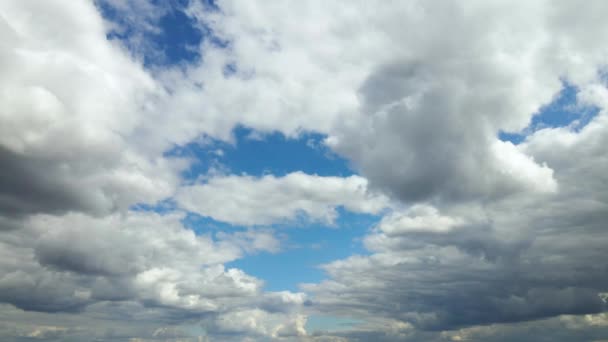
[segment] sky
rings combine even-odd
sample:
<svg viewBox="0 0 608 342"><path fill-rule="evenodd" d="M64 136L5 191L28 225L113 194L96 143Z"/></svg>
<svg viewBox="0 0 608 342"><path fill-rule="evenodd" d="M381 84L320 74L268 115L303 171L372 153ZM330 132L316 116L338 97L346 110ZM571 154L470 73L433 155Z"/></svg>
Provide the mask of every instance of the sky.
<svg viewBox="0 0 608 342"><path fill-rule="evenodd" d="M606 1L417 1L381 2L359 1L47 0L0 0L0 341L40 341L181 342L240 341L356 342L363 341L608 341L608 94Z"/></svg>

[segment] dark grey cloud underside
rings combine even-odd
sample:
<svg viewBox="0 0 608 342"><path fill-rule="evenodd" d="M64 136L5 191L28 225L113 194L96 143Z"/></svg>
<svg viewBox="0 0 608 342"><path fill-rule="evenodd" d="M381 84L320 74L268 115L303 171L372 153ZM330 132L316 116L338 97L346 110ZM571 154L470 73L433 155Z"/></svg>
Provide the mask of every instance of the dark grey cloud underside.
<svg viewBox="0 0 608 342"><path fill-rule="evenodd" d="M91 211L91 207L86 205L86 197L81 193L86 189L76 189L60 175L60 164L50 159L28 157L0 147L0 197L0 215L7 217L17 218L36 213L49 213L60 214L70 210L81 211ZM1 225L0 229L5 230L11 226Z"/></svg>

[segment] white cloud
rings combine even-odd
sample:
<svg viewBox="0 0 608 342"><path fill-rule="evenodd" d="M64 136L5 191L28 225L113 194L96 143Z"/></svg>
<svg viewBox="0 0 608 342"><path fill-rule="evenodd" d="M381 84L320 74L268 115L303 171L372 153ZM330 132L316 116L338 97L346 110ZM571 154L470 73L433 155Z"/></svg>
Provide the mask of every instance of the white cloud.
<svg viewBox="0 0 608 342"><path fill-rule="evenodd" d="M2 175L3 191L0 211L16 214L63 212L75 209L95 214L107 214L140 201L154 202L170 195L178 180L178 172L185 167L185 162L174 159L170 161L158 154L143 154L143 146L151 145L137 139L139 126L145 119L145 103L157 90L157 84L138 63L130 59L128 53L106 39L103 22L92 2L78 2L46 1L42 4L34 1L4 1L0 9L0 29L6 38L0 47L2 56L0 90L0 158L6 167Z"/></svg>
<svg viewBox="0 0 608 342"><path fill-rule="evenodd" d="M270 313L257 309L249 309L251 310L235 311L222 315L211 324L206 327L213 333L238 333L246 336L266 338L274 338L287 337L291 339L307 335L304 327L306 320L306 316L302 315L298 315L288 316L280 314L279 315Z"/></svg>
<svg viewBox="0 0 608 342"><path fill-rule="evenodd" d="M456 217L442 216L436 208L424 205L417 205L408 209L406 213L394 213L383 218L378 227L379 230L389 235L397 235L409 232L448 232L466 223L462 218Z"/></svg>
<svg viewBox="0 0 608 342"><path fill-rule="evenodd" d="M342 206L348 210L361 213L378 214L388 206L388 199L383 196L369 191L366 179L358 176L342 177L323 177L315 175L308 175L301 172L294 172L281 177L269 175L260 177L244 176L219 176L210 178L206 182L180 188L175 198L179 206L187 210L225 222L241 225L265 225L292 221L302 214L313 220L319 220L330 223L337 217L336 207Z"/></svg>

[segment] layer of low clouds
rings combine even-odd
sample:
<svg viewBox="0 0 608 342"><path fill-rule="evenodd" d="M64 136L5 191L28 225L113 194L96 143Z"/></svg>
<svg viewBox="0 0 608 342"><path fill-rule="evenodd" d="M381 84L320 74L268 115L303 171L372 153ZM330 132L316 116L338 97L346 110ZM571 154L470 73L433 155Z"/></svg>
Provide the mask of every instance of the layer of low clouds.
<svg viewBox="0 0 608 342"><path fill-rule="evenodd" d="M145 42L146 32L156 32L158 21L172 6L142 0L124 1L0 1L0 302L0 338L7 341L40 340L59 341L104 340L285 341L522 340L600 340L606 336L606 297L608 281L606 264L608 185L608 94L604 75L608 49L598 38L608 35L608 4L602 1L538 1L526 3L471 1L459 4L431 1L373 4L369 2L217 2L216 8L194 1L179 6L206 37L194 49L201 58L172 65L144 66L143 60L166 57ZM195 182L184 180L182 172L194 161L166 153L202 137L231 141L233 128L241 124L259 132L277 131L291 137L310 131L327 135L326 145L350 161L360 176L326 177L295 172L283 176L205 175ZM264 281L225 264L258 253L277 253L283 246L278 234L266 226L301 219L334 223L340 209L384 216L362 239L369 252L324 264L327 280L302 286L302 292L265 292ZM564 127L525 130L532 117L561 93L565 83L577 90L576 108L598 108L599 112L584 128ZM341 316L359 322L339 331L306 331L309 314ZM189 212L248 228L217 233L200 226L196 234L183 223ZM154 207L160 200L176 204L160 213L132 209L142 202ZM519 145L497 139L502 131L528 133ZM124 19L119 23L103 17L97 5L113 7ZM134 30L127 41L108 38L107 33Z"/></svg>
<svg viewBox="0 0 608 342"><path fill-rule="evenodd" d="M291 312L302 305L306 297L303 293L277 292L263 292L264 281L248 275L239 269L225 267L224 263L240 258L247 254L263 252L276 252L280 243L269 231L229 232L221 234L197 234L181 225L182 214L160 214L145 212L131 212L127 215L118 214L97 218L82 214L69 214L62 216L38 215L27 218L18 230L5 233L0 241L2 256L0 264L0 300L21 310L65 315L71 313L85 314L103 321L118 315L130 320L150 320L157 324L173 325L185 321L206 319L212 327L239 312L258 308L258 324L267 326L258 335L273 334L282 329L291 329L286 322L299 315Z"/></svg>

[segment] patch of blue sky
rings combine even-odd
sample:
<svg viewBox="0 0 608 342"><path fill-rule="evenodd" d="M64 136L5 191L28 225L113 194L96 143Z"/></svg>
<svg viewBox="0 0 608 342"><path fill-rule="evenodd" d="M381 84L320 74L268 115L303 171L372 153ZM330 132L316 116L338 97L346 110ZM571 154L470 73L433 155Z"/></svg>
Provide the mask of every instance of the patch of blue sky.
<svg viewBox="0 0 608 342"><path fill-rule="evenodd" d="M499 132L499 139L512 142L514 144L518 144L524 141L527 136L540 129L551 127L568 127L577 132L590 122L598 113L599 109L595 107L583 106L577 102L578 87L563 81L563 88L555 99L550 103L542 107L537 114L533 116L529 125L525 129L520 132Z"/></svg>
<svg viewBox="0 0 608 342"><path fill-rule="evenodd" d="M152 40L164 53L169 64L174 64L183 61L192 61L197 60L200 56L198 49L200 43L203 37L203 33L197 28L194 19L190 18L184 11L174 7L169 12L160 19L159 24L161 28L158 35L153 35Z"/></svg>
<svg viewBox="0 0 608 342"><path fill-rule="evenodd" d="M265 289L269 291L298 291L300 283L317 283L326 278L324 272L319 266L332 261L346 258L353 255L368 255L369 251L364 248L361 237L365 235L380 219L379 215L357 214L338 208L339 214L337 220L332 224L317 222L310 222L305 225L298 225L294 227L278 226L273 227L284 236L284 248L279 253L261 253L231 262L226 266L238 268L265 281Z"/></svg>
<svg viewBox="0 0 608 342"><path fill-rule="evenodd" d="M356 254L368 254L360 239L380 220L380 215L359 214L350 212L340 207L336 209L338 215L333 223L318 222L304 217L272 225L266 228L274 230L283 242L283 249L277 253L264 252L242 258L227 264L227 267L234 267L265 281L265 289L271 291L298 290L298 284L318 282L324 279L325 275L319 265ZM223 172L231 174L259 176L270 174L278 177L297 171L324 176L349 176L354 174L346 160L334 154L323 145L324 135L313 133L303 134L296 138L289 138L278 132L262 134L245 127L237 127L233 133L234 138L232 143L207 139L174 149L167 155L186 156L197 161L183 176L189 182L205 176L214 168L221 168ZM209 234L213 236L219 232L246 231L246 227L232 225L216 221L211 218L189 213L184 220L184 225L199 234Z"/></svg>
<svg viewBox="0 0 608 342"><path fill-rule="evenodd" d="M106 0L96 0L96 4L102 15L106 20L116 23L120 29L107 32L107 38L111 40L118 39L137 56L143 60L144 66L148 68L163 67L185 63L195 63L201 59L200 47L202 42L206 41L215 46L225 48L230 44L213 34L212 30L204 23L198 22L186 13L189 0L172 0L168 1L152 0L151 2L161 14L158 18L146 18L144 13L132 13L138 9L133 7L132 11L119 10ZM204 9L211 11L219 10L214 1L202 1Z"/></svg>
<svg viewBox="0 0 608 342"><path fill-rule="evenodd" d="M217 221L212 218L203 216L193 213L187 213L182 222L184 226L194 231L197 235L212 234L212 235L218 232L228 232L230 233L238 231L245 231L247 228L232 225L228 223Z"/></svg>
<svg viewBox="0 0 608 342"><path fill-rule="evenodd" d="M278 132L260 134L248 128L240 126L233 130L234 142L230 143L214 140L207 140L203 142L194 142L181 147L176 147L166 155L185 156L195 160L194 164L183 175L185 179L191 181L207 174L210 170L215 169L232 174L258 176L271 174L277 177L283 176L289 173L299 171L309 174L316 174L322 176L335 176L346 177L354 174L347 161L343 158L335 154L323 144L324 135L315 133L304 133L296 138L289 138Z"/></svg>
<svg viewBox="0 0 608 342"><path fill-rule="evenodd" d="M155 212L161 214L165 214L173 212L178 208L174 200L169 198L158 202L159 203L138 203L132 206L128 209L135 211L148 211Z"/></svg>

